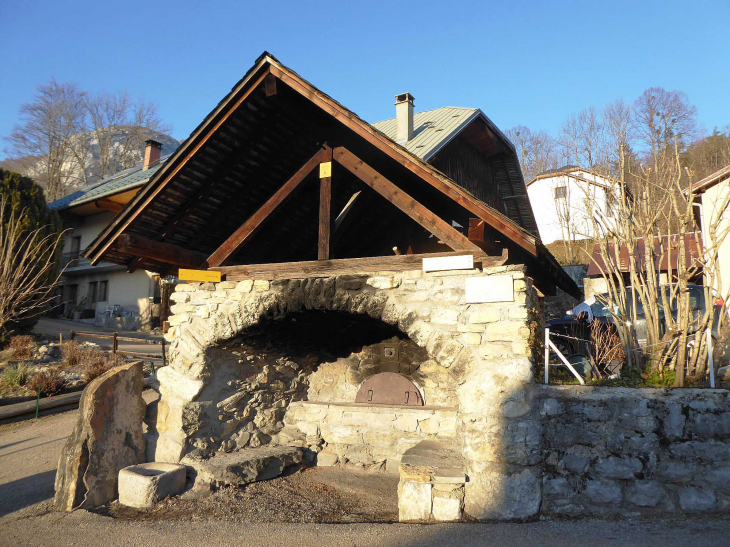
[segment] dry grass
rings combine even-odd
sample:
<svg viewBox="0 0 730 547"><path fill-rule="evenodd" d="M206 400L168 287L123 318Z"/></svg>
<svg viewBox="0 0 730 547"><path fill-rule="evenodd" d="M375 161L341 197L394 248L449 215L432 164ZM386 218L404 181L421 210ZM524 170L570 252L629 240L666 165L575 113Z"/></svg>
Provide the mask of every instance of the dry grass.
<svg viewBox="0 0 730 547"><path fill-rule="evenodd" d="M81 362L84 364L84 371L83 376L86 383L90 382L110 369L125 362L124 358L118 355L112 354L107 355L103 351L91 349L82 350Z"/></svg>
<svg viewBox="0 0 730 547"><path fill-rule="evenodd" d="M59 368L53 367L43 372L39 372L32 376L28 384L29 389L37 393L39 389L41 393L46 396L51 396L61 392L65 387L66 383Z"/></svg>
<svg viewBox="0 0 730 547"><path fill-rule="evenodd" d="M5 382L10 386L19 387L26 384L28 377L29 369L27 365L23 364L19 364L15 365L10 365L6 367L3 374Z"/></svg>
<svg viewBox="0 0 730 547"><path fill-rule="evenodd" d="M10 340L9 348L13 350L13 359L21 361L32 359L34 352L34 341L32 335L19 335L17 336L13 336Z"/></svg>
<svg viewBox="0 0 730 547"><path fill-rule="evenodd" d="M74 367L79 365L84 351L76 341L69 341L62 344L61 348L63 361L70 367Z"/></svg>

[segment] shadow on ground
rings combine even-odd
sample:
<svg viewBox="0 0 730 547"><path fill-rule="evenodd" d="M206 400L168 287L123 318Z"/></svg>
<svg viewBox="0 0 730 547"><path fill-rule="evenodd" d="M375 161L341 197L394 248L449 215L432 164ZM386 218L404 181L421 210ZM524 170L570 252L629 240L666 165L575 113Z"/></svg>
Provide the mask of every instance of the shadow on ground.
<svg viewBox="0 0 730 547"><path fill-rule="evenodd" d="M54 496L54 486L56 471L52 470L30 476L0 485L0 517L51 498Z"/></svg>

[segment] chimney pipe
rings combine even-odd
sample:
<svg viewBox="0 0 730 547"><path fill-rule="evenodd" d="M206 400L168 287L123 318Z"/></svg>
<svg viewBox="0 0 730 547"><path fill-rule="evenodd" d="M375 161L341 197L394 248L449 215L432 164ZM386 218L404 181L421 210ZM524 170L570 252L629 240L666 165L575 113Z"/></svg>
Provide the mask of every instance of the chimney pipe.
<svg viewBox="0 0 730 547"><path fill-rule="evenodd" d="M143 166L143 170L148 168L159 161L161 157L162 145L161 143L152 139L148 139L150 140L145 141L146 146Z"/></svg>
<svg viewBox="0 0 730 547"><path fill-rule="evenodd" d="M414 97L409 93L404 93L395 96L396 100L396 143L403 145L413 138L414 126L413 116L414 104Z"/></svg>

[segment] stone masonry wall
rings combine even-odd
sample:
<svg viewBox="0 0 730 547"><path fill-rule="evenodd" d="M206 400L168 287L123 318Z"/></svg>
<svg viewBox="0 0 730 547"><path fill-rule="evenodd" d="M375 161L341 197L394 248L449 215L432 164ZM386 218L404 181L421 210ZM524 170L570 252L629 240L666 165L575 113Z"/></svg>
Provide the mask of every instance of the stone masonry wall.
<svg viewBox="0 0 730 547"><path fill-rule="evenodd" d="M396 474L403 453L423 440L443 441L447 446L455 445L457 410L453 408L421 406L408 407L402 406L366 406L359 404L343 404L307 402L295 402L290 404L284 420L286 426L284 433L294 429L305 435L305 446L321 446L317 459L317 465L345 464L374 469L383 469Z"/></svg>
<svg viewBox="0 0 730 547"><path fill-rule="evenodd" d="M541 413L543 417L543 514L578 516L614 515L633 516L648 516L661 513L717 512L730 510L730 403L727 390L689 389L666 390L605 388L564 386L542 386L541 391Z"/></svg>
<svg viewBox="0 0 730 547"><path fill-rule="evenodd" d="M530 518L538 514L541 501L540 417L535 392L529 340L531 311L538 306L535 292L521 265L495 268L426 273L418 271L305 279L180 284L176 288L167 338L170 342L170 366L158 370L160 397L155 421L148 434L149 459L176 462L195 447L196 432L233 420L247 421L245 400L228 399L225 413L216 413L219 402L213 394L226 373L211 350L245 332L263 320L279 319L303 310L327 310L367 315L397 328L431 356L429 379L447 375L455 387L458 410L454 430L461 446L469 478L465 495L465 513L476 519ZM472 277L511 276L514 293L513 301L484 304L465 303L465 279ZM271 399L275 410L269 418L277 428L293 397L285 382L277 383L274 375L257 376L250 379L257 384L261 398ZM207 450L231 450L215 435L208 438Z"/></svg>

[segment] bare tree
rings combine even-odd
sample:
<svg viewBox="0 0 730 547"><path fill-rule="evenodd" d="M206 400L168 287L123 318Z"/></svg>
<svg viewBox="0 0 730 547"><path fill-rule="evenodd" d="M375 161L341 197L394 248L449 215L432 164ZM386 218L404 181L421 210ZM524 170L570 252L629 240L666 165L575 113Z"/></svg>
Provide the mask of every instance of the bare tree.
<svg viewBox="0 0 730 547"><path fill-rule="evenodd" d="M94 96L88 97L85 104L88 114L88 131L90 146L98 146L99 166L99 177L104 178L139 163L144 142L152 135L169 132L171 128L163 122L158 114L156 105L141 99L134 103L127 92L114 94L102 92Z"/></svg>
<svg viewBox="0 0 730 547"><path fill-rule="evenodd" d="M62 233L45 233L47 227L43 226L27 231L25 227L27 222L25 210L19 210L10 204L7 197L3 195L0 199L0 215L6 222L0 222L0 307L0 333L7 336L9 326L19 320L38 315L44 311L46 306L53 298L53 291L61 274L55 272L55 255L62 238Z"/></svg>
<svg viewBox="0 0 730 547"><path fill-rule="evenodd" d="M507 130L506 134L515 147L525 180L529 181L542 172L559 167L560 158L555 140L545 131L532 132L529 128L520 125Z"/></svg>
<svg viewBox="0 0 730 547"><path fill-rule="evenodd" d="M39 180L46 189L49 200L61 198L69 186L77 183L81 177L75 156L73 137L83 132L85 115L84 104L85 93L73 84L62 84L53 79L49 83L38 86L36 96L32 102L21 105L20 110L21 124L15 126L9 138L12 146L19 156L33 156L37 157L33 172L28 174Z"/></svg>

